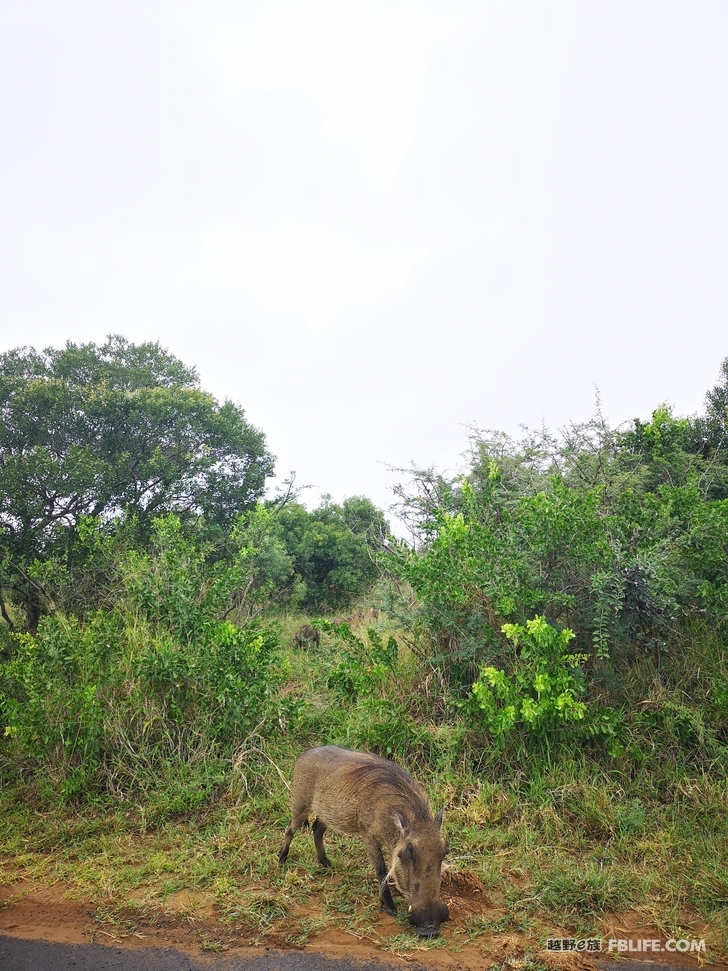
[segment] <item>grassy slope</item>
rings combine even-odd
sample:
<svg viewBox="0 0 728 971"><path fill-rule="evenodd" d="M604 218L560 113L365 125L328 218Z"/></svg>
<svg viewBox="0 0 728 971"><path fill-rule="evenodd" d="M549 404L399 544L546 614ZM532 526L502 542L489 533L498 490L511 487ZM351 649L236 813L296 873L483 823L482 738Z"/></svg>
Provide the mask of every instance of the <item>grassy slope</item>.
<svg viewBox="0 0 728 971"><path fill-rule="evenodd" d="M80 810L60 809L11 788L0 792L0 845L4 863L0 880L8 888L24 877L27 887L60 883L73 898L93 903L103 926L129 925L142 916L163 911L166 903L184 890L193 913L213 915L219 934L206 930L209 947L218 939L293 945L315 940L332 926L381 940L382 948L420 947L403 920L384 937L373 878L360 842L330 834L333 876L317 869L310 835L301 834L293 844L289 867L280 871L275 856L288 816L287 780L299 750L325 740L361 745L378 716L370 710L345 708L326 688L326 678L339 657L330 638L325 637L318 656L293 650L292 635L301 618L285 618L283 630L288 680L286 692L305 704L295 728L265 741L253 735L239 754L215 800L191 817L169 818L170 801L158 796L140 803L106 804ZM538 949L548 936L606 937L618 926L631 926L638 937L652 937L651 927L662 937L708 938L708 960L728 959L728 792L725 779L671 768L656 778L647 767L640 777L621 775L617 765L608 775L582 760L562 758L549 768L499 766L465 744L453 746L434 771L414 746L401 758L425 785L435 806L446 804L446 833L452 848L450 867L482 892L459 909L459 918L434 948L455 948L514 931ZM452 728L426 717L428 692L437 693L413 656L402 645L396 682L384 687L389 702L416 712L419 736L447 746ZM360 628L377 617L360 615L354 619Z"/></svg>

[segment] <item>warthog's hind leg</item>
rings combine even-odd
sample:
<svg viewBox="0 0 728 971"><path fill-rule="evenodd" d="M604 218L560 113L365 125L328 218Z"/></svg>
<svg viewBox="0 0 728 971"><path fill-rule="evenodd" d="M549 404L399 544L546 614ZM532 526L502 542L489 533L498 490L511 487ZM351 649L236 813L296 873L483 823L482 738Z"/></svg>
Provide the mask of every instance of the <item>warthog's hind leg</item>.
<svg viewBox="0 0 728 971"><path fill-rule="evenodd" d="M286 831L284 841L279 850L278 855L279 864L283 866L288 858L289 850L293 837L295 833L295 829L290 825Z"/></svg>
<svg viewBox="0 0 728 971"><path fill-rule="evenodd" d="M329 868L331 864L327 857L324 846L323 839L324 834L327 828L325 824L318 818L314 822L312 827L315 846L319 863L322 867Z"/></svg>
<svg viewBox="0 0 728 971"><path fill-rule="evenodd" d="M308 825L308 818L309 808L304 806L294 806L291 822L286 831L284 839L278 853L278 859L281 866L284 865L287 860L291 843L296 831L301 828Z"/></svg>

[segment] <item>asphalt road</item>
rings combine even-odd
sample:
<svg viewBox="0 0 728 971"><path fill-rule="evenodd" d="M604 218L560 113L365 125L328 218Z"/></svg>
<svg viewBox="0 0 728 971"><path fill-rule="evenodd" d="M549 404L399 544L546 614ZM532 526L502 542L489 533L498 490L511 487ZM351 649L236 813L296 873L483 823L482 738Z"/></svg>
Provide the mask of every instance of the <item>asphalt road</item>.
<svg viewBox="0 0 728 971"><path fill-rule="evenodd" d="M393 966L378 962L364 963L339 959L328 959L312 953L291 951L282 952L266 951L246 957L223 955L216 955L194 957L173 948L116 948L108 945L90 944L77 945L13 938L0 935L0 971L395 971ZM596 966L603 971L617 967L631 971L695 971L694 967L686 968L649 961L628 960L618 965L610 961L597 961ZM418 971L418 965L408 965L414 971Z"/></svg>
<svg viewBox="0 0 728 971"><path fill-rule="evenodd" d="M171 948L116 948L109 945L91 944L73 945L0 936L0 970L5 971L98 971L325 971L387 971L393 967L378 962L366 964L338 959L327 959L311 953L290 951L284 952L265 951L250 957L215 955L195 957Z"/></svg>

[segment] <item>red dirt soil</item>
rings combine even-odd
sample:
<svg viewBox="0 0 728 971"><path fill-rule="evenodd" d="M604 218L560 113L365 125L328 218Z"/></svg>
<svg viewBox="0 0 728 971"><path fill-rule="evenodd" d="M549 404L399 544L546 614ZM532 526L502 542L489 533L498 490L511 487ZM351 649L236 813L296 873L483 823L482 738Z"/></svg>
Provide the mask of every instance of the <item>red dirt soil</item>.
<svg viewBox="0 0 728 971"><path fill-rule="evenodd" d="M290 924L282 920L255 942L218 921L214 907L200 908L193 892L182 892L171 897L163 908L120 911L114 902L109 905L114 915L113 922L102 919L103 902L82 903L68 899L64 885L40 888L24 881L0 888L0 934L20 938L78 944L94 941L126 947L169 946L198 955L201 948L243 954L257 948L291 949ZM452 941L453 931L465 932L469 917L498 917L497 912L488 905L487 894L474 873L444 873L441 893L450 910L451 920L441 928L446 945L434 948L416 944L399 951L387 942L403 932L396 920L382 913L371 936L361 936L333 927L310 937L300 949L331 957L345 957L365 961L378 960L391 966L415 965L447 971L484 971L507 960L517 967L526 952L549 967L571 971L595 971L597 965L583 953L554 953L543 950L543 944L520 934L484 933L473 942ZM601 937L660 938L657 930L642 925L628 915L618 915L603 924ZM698 958L689 954L656 954L656 962L684 968L700 967ZM297 922L316 913L315 905L296 912ZM554 936L569 936L555 928ZM596 955L602 962L608 955Z"/></svg>

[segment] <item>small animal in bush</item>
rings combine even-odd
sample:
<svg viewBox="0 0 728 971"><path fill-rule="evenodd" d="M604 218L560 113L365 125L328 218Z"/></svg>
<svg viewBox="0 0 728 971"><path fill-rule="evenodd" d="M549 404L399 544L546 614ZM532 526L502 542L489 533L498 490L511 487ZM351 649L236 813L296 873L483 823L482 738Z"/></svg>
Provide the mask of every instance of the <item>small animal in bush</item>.
<svg viewBox="0 0 728 971"><path fill-rule="evenodd" d="M322 843L327 827L346 834L361 834L379 883L381 904L390 915L397 914L389 886L390 880L409 902L409 919L420 936L426 938L437 936L442 922L449 919L448 909L440 897L441 868L448 849L441 832L442 810L434 818L423 791L406 771L389 761L369 753L352 751L332 745L309 749L299 757L294 768L292 792L292 818L278 855L281 866L287 860L292 839L297 830L308 825L309 816L314 816L313 835L319 863L325 867L331 866ZM383 845L390 853L390 864L387 868L382 851Z"/></svg>
<svg viewBox="0 0 728 971"><path fill-rule="evenodd" d="M294 643L297 648L305 648L314 643L317 648L320 646L320 632L308 623L300 627L296 632L294 636Z"/></svg>

